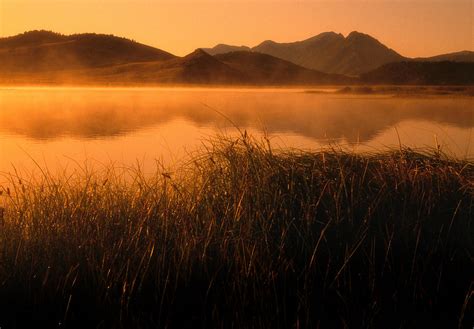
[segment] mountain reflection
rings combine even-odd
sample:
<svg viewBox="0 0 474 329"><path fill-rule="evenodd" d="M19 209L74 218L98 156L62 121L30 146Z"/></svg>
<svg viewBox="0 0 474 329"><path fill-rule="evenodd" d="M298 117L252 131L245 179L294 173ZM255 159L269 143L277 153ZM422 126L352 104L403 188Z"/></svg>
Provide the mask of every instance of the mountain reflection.
<svg viewBox="0 0 474 329"><path fill-rule="evenodd" d="M289 133L319 140L333 140L344 139L350 142L368 142L383 131L407 120L426 121L463 128L474 127L473 105L472 98L397 98L377 97L371 98L310 94L282 90L274 92L258 91L172 89L168 90L129 89L125 90L63 89L20 89L16 90L0 90L0 132L19 135L38 140L49 140L67 136L82 139L98 138L103 139L124 135L163 124L175 119L185 119L197 126L225 128L235 125L241 128L259 128L271 133Z"/></svg>

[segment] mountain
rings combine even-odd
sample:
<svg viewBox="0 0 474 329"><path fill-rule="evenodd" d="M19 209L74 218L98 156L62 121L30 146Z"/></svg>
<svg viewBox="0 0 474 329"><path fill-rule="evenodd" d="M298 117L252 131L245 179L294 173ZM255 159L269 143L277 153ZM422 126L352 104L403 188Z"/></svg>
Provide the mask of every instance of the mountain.
<svg viewBox="0 0 474 329"><path fill-rule="evenodd" d="M463 62L474 62L474 52L465 50L465 51L456 52L452 53L444 54L436 56L424 58L416 58L413 60L420 61L437 62L442 61Z"/></svg>
<svg viewBox="0 0 474 329"><path fill-rule="evenodd" d="M200 49L184 57L160 62L132 63L91 70L83 74L94 81L103 83L112 82L132 83L137 82L141 83L208 84L270 85L318 84L331 83L347 83L349 78L337 75L331 75L304 68L297 65L268 55L248 52L234 52L212 56Z"/></svg>
<svg viewBox="0 0 474 329"><path fill-rule="evenodd" d="M336 73L348 75L359 75L375 69L387 63L407 61L414 61L437 62L441 61L462 62L474 62L474 51L464 51L423 58L407 58L387 47L371 36L354 31L347 36L333 32L324 32L306 40L287 43L279 43L269 40L263 42L257 46L250 48L246 46L236 46L220 44L212 48L202 49L212 55L217 55L237 51L249 51L272 55L310 69L328 73Z"/></svg>
<svg viewBox="0 0 474 329"><path fill-rule="evenodd" d="M234 52L213 56L200 49L198 49L185 57L174 57L162 60L135 61L120 63L113 62L108 65L95 66L97 65L78 66L75 61L68 67L68 62L63 60L60 67L53 67L49 70L39 70L53 64L49 62L49 57L42 56L36 62L37 69L25 70L21 68L14 70L7 71L2 68L3 63L0 61L0 83L81 84L192 84L278 85L347 83L348 78L336 75L331 75L304 68L292 63L264 54L245 52ZM59 43L55 42L57 48L55 51L59 52L60 48ZM28 45L29 50L34 46Z"/></svg>
<svg viewBox="0 0 474 329"><path fill-rule="evenodd" d="M94 34L79 34L66 36L46 31L31 31L12 37L0 39L0 72L7 73L23 73L28 74L40 72L57 71L68 69L82 69L114 65L133 62L160 61L169 60L176 57L170 53L123 38L110 35Z"/></svg>
<svg viewBox="0 0 474 329"><path fill-rule="evenodd" d="M23 33L15 36L0 38L0 49L5 48L14 48L32 46L49 43L59 42L67 40L67 36L57 33L49 31L42 30L40 31L36 30Z"/></svg>
<svg viewBox="0 0 474 329"><path fill-rule="evenodd" d="M372 84L395 84L430 85L474 85L474 63L441 61L443 62L421 62L411 61L409 62L402 62L386 64L374 70L361 75L361 82Z"/></svg>
<svg viewBox="0 0 474 329"><path fill-rule="evenodd" d="M214 55L216 59L241 72L246 76L248 80L256 83L275 84L302 84L325 83L339 83L341 82L348 83L350 78L339 75L328 74L317 71L304 68L295 64L266 54L243 51Z"/></svg>
<svg viewBox="0 0 474 329"><path fill-rule="evenodd" d="M244 74L224 64L202 50L199 49L184 57L179 57L164 61L153 61L115 65L78 72L73 72L69 71L69 76L75 75L79 77L75 82L82 82L86 83L91 82L97 83L128 84L170 84L241 84L246 82L246 78Z"/></svg>
<svg viewBox="0 0 474 329"><path fill-rule="evenodd" d="M273 41L264 41L259 45L252 48L252 51L267 54L287 60L307 68L318 70L324 72L351 75L356 75L376 68L387 63L405 60L405 58L393 50L387 47L374 38L368 35L354 31L350 33L347 37L333 32L326 32L305 40L291 43L277 43Z"/></svg>
<svg viewBox="0 0 474 329"><path fill-rule="evenodd" d="M201 48L202 50L211 55L215 55L220 54L237 51L248 51L252 50L248 47L246 46L236 46L223 44L219 44L212 48Z"/></svg>
<svg viewBox="0 0 474 329"><path fill-rule="evenodd" d="M463 52L432 57L432 61L405 59L369 36L354 31L346 37L332 32L324 33L305 41L283 44L267 41L249 51L243 46L244 51L234 51L211 55L200 48L185 57L177 57L165 51L112 35L89 34L63 35L46 31L33 31L6 38L0 38L0 84L141 84L229 84L252 85L302 85L376 83L415 84L461 84L472 83L472 63L456 63L443 61L444 59L469 60L473 52ZM333 71L361 75L361 79L328 72ZM217 50L234 49L230 46L221 45ZM311 64L323 68L319 70L307 68ZM293 62L301 61L305 67ZM292 61L280 57L291 57ZM273 52L275 56L263 52Z"/></svg>
<svg viewBox="0 0 474 329"><path fill-rule="evenodd" d="M301 67L293 63L264 54L242 51L212 56L200 48L185 57L177 57L165 51L112 35L90 34L63 35L46 31L31 31L12 37L0 39L0 83L65 84L159 84L163 83L174 84L271 84L313 84L347 82L345 77L330 75Z"/></svg>

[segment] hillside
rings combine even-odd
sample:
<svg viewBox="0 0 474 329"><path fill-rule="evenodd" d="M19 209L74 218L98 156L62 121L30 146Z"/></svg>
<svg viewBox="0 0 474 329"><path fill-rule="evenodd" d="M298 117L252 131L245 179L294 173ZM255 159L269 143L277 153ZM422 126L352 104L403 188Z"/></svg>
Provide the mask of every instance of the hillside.
<svg viewBox="0 0 474 329"><path fill-rule="evenodd" d="M337 34L333 32L326 32L306 40L289 43L278 43L271 41L266 41L253 48L252 51L264 53L287 60L302 66L324 72L351 75L356 75L376 68L386 63L404 60L405 58L391 49L387 47L371 36L353 31L346 38L341 34Z"/></svg>
<svg viewBox="0 0 474 329"><path fill-rule="evenodd" d="M402 84L425 85L470 85L474 84L474 63L464 63L443 61L445 62L409 62L389 63L367 73L361 75L361 82L373 84Z"/></svg>
<svg viewBox="0 0 474 329"><path fill-rule="evenodd" d="M17 36L0 39L0 72L7 74L23 73L30 74L41 72L91 68L135 62L162 61L171 59L176 57L168 52L126 39L110 35L92 34L80 34L67 36L45 31L32 31Z"/></svg>
<svg viewBox="0 0 474 329"><path fill-rule="evenodd" d="M215 55L222 54L230 52L239 51L248 51L252 50L249 47L245 46L238 46L222 44L219 44L212 48L201 48L202 50L211 55Z"/></svg>
<svg viewBox="0 0 474 329"><path fill-rule="evenodd" d="M437 62L442 61L463 62L474 62L474 53L473 51L469 51L465 50L467 51L463 51L445 54L440 55L431 57L423 58L415 58L416 61L420 61Z"/></svg>
<svg viewBox="0 0 474 329"><path fill-rule="evenodd" d="M203 51L198 49L192 53L182 58L176 58L166 61L156 61L152 62L127 64L92 70L88 71L86 75L95 81L117 83L184 83L207 84L225 84L246 83L246 78L242 73L226 65Z"/></svg>
<svg viewBox="0 0 474 329"><path fill-rule="evenodd" d="M336 73L350 75L359 75L375 69L387 63L406 61L412 61L437 62L441 61L464 62L474 62L474 51L463 51L422 58L411 58L405 57L390 49L371 36L354 31L347 36L333 32L324 32L306 40L287 43L279 43L268 40L252 48L245 46L236 46L220 44L212 48L203 48L209 54L214 55L237 51L249 51L267 54L286 60L304 67L327 73Z"/></svg>
<svg viewBox="0 0 474 329"><path fill-rule="evenodd" d="M249 51L250 48L222 45L212 48L214 52L238 49L244 50L221 53L211 56L207 50L199 49L184 57L177 57L165 51L112 35L90 34L63 35L46 31L34 31L7 38L0 38L0 83L9 84L189 84L292 85L379 83L410 84L472 84L472 66L467 63L446 62L442 59L463 60L469 61L474 53L467 51L414 60L404 58L367 35L352 31L347 37L331 32L323 33L313 38L298 42L283 44L267 41ZM362 75L361 79L344 75L325 72L345 72L349 75ZM321 69L309 69L308 66L317 66Z"/></svg>
<svg viewBox="0 0 474 329"><path fill-rule="evenodd" d="M348 82L346 78L310 70L297 65L268 55L248 52L233 52L225 55L213 57L203 50L199 49L184 57L177 57L167 52L126 39L109 35L89 34L80 34L68 36L46 31L33 31L12 37L0 39L0 82L4 84L159 84L244 84L248 85L263 84L314 84Z"/></svg>
<svg viewBox="0 0 474 329"><path fill-rule="evenodd" d="M218 84L267 85L343 83L348 83L348 78L336 75L331 75L307 69L286 61L268 55L248 52L234 52L213 56L198 48L192 53L184 57L161 62L136 63L120 65L87 71L84 75L94 80L106 83L112 81L118 82L159 83L169 83Z"/></svg>
<svg viewBox="0 0 474 329"><path fill-rule="evenodd" d="M331 83L348 82L350 79L344 76L328 74L313 70L307 69L287 61L269 55L258 53L242 51L238 52L232 52L224 54L215 55L215 58L246 75L248 79L257 83L276 84L294 84Z"/></svg>

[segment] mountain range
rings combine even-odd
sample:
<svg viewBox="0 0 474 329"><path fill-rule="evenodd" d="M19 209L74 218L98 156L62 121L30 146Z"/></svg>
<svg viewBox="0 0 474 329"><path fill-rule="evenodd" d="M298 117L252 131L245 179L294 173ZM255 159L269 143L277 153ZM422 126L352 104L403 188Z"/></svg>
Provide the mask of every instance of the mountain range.
<svg viewBox="0 0 474 329"><path fill-rule="evenodd" d="M323 33L303 41L282 44L267 40L255 47L219 45L213 48L198 49L186 56L179 57L165 51L127 39L109 35L89 33L85 34L63 35L47 31L31 31L12 37L0 38L0 83L44 83L151 84L155 83L190 84L294 85L329 84L384 83L391 80L400 83L429 83L474 84L474 78L467 75L474 65L474 52L467 51L442 55L426 59L418 58L412 60L402 56L368 35L354 31L346 37L332 32ZM446 73L446 61L463 63L450 63L449 69L453 72L447 79L441 79ZM406 73L404 79L400 78L397 65ZM432 65L414 65L428 60ZM392 67L383 66L393 63Z"/></svg>
<svg viewBox="0 0 474 329"><path fill-rule="evenodd" d="M334 73L348 75L359 75L375 69L386 63L416 60L417 61L439 61L474 62L474 51L464 51L425 58L409 58L402 55L384 45L379 41L369 35L355 31L346 36L333 32L325 32L305 40L288 43L279 43L269 40L263 42L253 48L220 44L212 48L203 49L213 55L239 50L264 53L289 61L307 68L329 73Z"/></svg>

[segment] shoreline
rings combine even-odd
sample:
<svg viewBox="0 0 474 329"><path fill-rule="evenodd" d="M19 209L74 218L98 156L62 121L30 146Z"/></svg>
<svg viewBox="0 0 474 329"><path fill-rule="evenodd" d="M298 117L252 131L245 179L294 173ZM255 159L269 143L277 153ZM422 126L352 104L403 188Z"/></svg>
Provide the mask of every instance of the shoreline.
<svg viewBox="0 0 474 329"><path fill-rule="evenodd" d="M300 92L308 94L343 95L381 96L410 97L424 96L443 97L455 96L474 97L474 86L470 85L362 85L358 84L350 85L248 85L220 85L198 84L113 84L109 85L95 84L0 84L0 90L30 90L34 89L41 90L115 90L185 90L191 91L193 90L226 91L258 91L267 92L287 90Z"/></svg>

